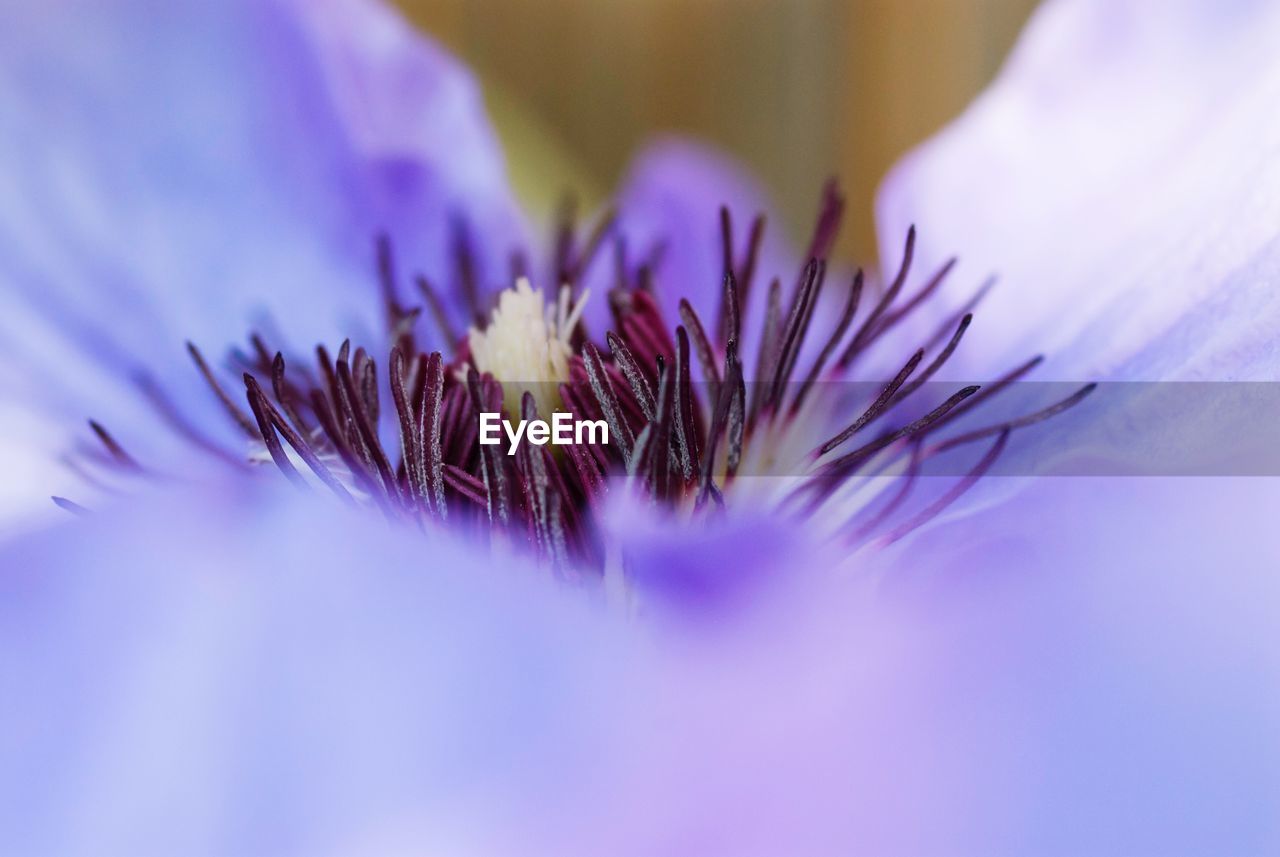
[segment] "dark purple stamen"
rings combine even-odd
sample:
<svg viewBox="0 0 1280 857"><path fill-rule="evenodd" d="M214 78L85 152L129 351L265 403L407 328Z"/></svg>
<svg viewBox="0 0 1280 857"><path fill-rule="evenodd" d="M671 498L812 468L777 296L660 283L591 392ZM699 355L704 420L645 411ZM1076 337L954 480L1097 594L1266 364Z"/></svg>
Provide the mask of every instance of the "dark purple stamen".
<svg viewBox="0 0 1280 857"><path fill-rule="evenodd" d="M847 331L856 313L860 300L864 283L863 271L859 269L856 273L840 318L837 324L820 353L812 365L804 381L794 397L790 412L792 416L799 410L809 392Z"/></svg>
<svg viewBox="0 0 1280 857"><path fill-rule="evenodd" d="M934 518L965 494L990 468L1003 451L1007 443L1011 430L1007 428L1000 432L996 441L971 470L946 492L914 516L901 524L882 538L882 544L887 545L896 542Z"/></svg>
<svg viewBox="0 0 1280 857"><path fill-rule="evenodd" d="M322 344L315 348L315 367L291 364L254 332L247 353L232 351L243 378L248 414L195 345L186 346L200 376L244 436L264 446L278 470L300 487L315 481L346 502L373 504L392 520L431 521L489 533L491 538L523 545L556 568L600 565L604 553L594 520L614 476L625 474L657 503L719 508L733 499L725 490L740 474L746 452L802 418L802 406L823 381L848 381L848 367L937 294L955 265L951 260L900 304L915 254L915 229L908 230L898 273L859 321L865 277L855 274L833 327L811 333L846 202L834 182L825 187L803 267L787 291L777 276L770 280L763 319L749 319L749 291L759 269L765 220L757 214L741 247L729 209L720 210L720 300L714 316L714 339L689 301L679 300L678 325L665 318L655 295L664 242L636 255L618 232L615 212L604 212L580 241L573 200L567 201L555 227L551 260L556 283L578 292L594 260L612 243L615 284L607 296L614 328L597 339L581 324L566 334L571 351L567 379L556 385L560 409L579 419L605 421L610 445L519 446L512 456L504 446L479 444L479 414L505 413L502 381L479 371L440 291L422 275L411 278L446 344L445 350L422 350L414 334L423 308L404 305L391 241L380 235L375 243L376 271L387 322L387 373L382 388L374 354L345 341L334 358ZM989 281L937 330L851 423L812 452L816 467L793 496L808 496L810 512L870 467L879 454L910 456L904 480L850 536L856 543L884 531L918 485L924 461L964 445L997 437L971 470L944 493L881 537L881 543L893 542L935 517L991 469L1014 431L1051 418L1083 401L1093 386L1025 416L933 441L946 426L1033 370L1037 357L983 388L965 386L914 419L890 428L831 461L819 461L877 421L888 422L929 383L959 348ZM493 292L477 265L476 236L460 216L449 221L454 284L464 299L469 321L483 328L487 311L480 296ZM216 450L152 382L147 388L158 410L189 442ZM115 470L143 472L137 461L97 422L89 423ZM753 381L748 385L741 342L747 328L760 332ZM390 392L390 417L399 450L383 445L380 393ZM525 391L517 415L529 421L539 416L536 396ZM802 361L805 343L816 334L825 337L817 357ZM528 271L524 253L510 253L513 273ZM58 506L80 514L84 508L59 496ZM300 473L293 460L301 460L315 480Z"/></svg>
<svg viewBox="0 0 1280 857"><path fill-rule="evenodd" d="M108 453L112 461L123 469L134 471L142 471L141 466L123 448L101 424L94 420L89 420L88 423L90 427Z"/></svg>
<svg viewBox="0 0 1280 857"><path fill-rule="evenodd" d="M908 231L903 257L897 276L859 328L837 364L837 368L844 369L864 350L875 333L879 322L895 299L905 283L913 260L916 237L915 227L911 226Z"/></svg>

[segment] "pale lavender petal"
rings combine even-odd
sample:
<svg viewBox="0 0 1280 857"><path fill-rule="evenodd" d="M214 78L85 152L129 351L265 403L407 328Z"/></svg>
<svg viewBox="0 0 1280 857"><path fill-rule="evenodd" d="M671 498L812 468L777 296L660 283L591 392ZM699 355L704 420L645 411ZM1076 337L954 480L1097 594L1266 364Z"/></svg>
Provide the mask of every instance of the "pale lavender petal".
<svg viewBox="0 0 1280 857"><path fill-rule="evenodd" d="M1276 224L1280 219L1280 171L1274 155L1280 136L1273 106L1280 95L1280 65L1273 49L1280 35L1280 9L1268 2L1066 0L1047 3L1035 16L998 80L956 122L898 164L880 192L879 221L884 256L894 260L902 228L915 221L921 228L920 258L925 268L955 252L970 278L997 272L1001 282L987 299L957 365L997 371L1037 352L1050 355L1043 377L1236 380L1273 378L1277 360L1274 332L1280 324L1280 297L1272 285L1280 271Z"/></svg>
<svg viewBox="0 0 1280 857"><path fill-rule="evenodd" d="M773 580L710 624L698 613L637 614L555 583L531 563L491 560L463 543L395 529L327 503L246 490L169 494L9 545L1 557L4 622L0 624L0 817L9 847L23 853L604 853L1267 853L1274 849L1277 784L1274 550L1262 550L1275 487L1255 481L1248 514L1225 514L1219 485L1124 483L1111 498L1140 504L1125 524L1095 501L1097 484L1049 479L1022 509L1037 537L992 540L985 525L944 525L840 571L795 541L785 557L751 539L673 542L685 567L704 562ZM1157 526L1170 533L1161 543L1135 537ZM1218 544L1203 537L1208 526L1226 534Z"/></svg>
<svg viewBox="0 0 1280 857"><path fill-rule="evenodd" d="M138 395L130 374L143 366L215 437L228 424L183 352L189 338L217 359L253 326L265 331L272 347L307 352L320 340L335 345L348 335L380 349L384 336L374 265L374 234L388 229L395 238L403 277L421 270L452 292L451 217L457 214L486 239L476 245L483 281L507 273L508 253L522 237L516 207L505 185L503 162L474 80L458 62L414 32L394 11L372 0L177 2L135 0L107 5L71 1L10 5L0 17L0 167L7 188L0 204L0 256L5 400L30 423L39 409L57 430L13 432L5 445L34 459L33 442L66 449L65 433L90 415L106 421L127 445L141 437L157 456L167 439L154 410ZM47 496L48 475L30 482Z"/></svg>
<svg viewBox="0 0 1280 857"><path fill-rule="evenodd" d="M870 558L884 598L913 608L933 628L925 645L936 682L922 701L928 724L948 739L938 748L961 747L975 759L965 790L972 795L969 825L982 844L974 853L1097 854L1261 854L1280 847L1280 828L1271 809L1280 797L1280 661L1276 638L1280 622L1280 552L1271 511L1280 500L1280 483L1273 479L1191 478L1040 478L1025 487L1015 500L935 527ZM1000 485L986 484L977 493L1003 496Z"/></svg>
<svg viewBox="0 0 1280 857"><path fill-rule="evenodd" d="M3 653L0 657L0 824L7 852L37 854L338 854L509 851L518 837L537 843L544 817L586 800L593 735L613 721L611 675L628 660L596 617L547 588L535 567L513 558L501 565L472 545L438 535L430 540L323 500L241 485L164 494L9 544L0 563Z"/></svg>
<svg viewBox="0 0 1280 857"><path fill-rule="evenodd" d="M749 320L744 327L750 341L758 337L769 280L780 276L786 289L791 290L798 270L795 252L790 248L781 218L777 216L765 191L743 167L710 146L680 137L657 140L636 155L618 193L619 232L624 238L631 267L655 257L660 260L655 275L655 293L670 325L679 324L678 302L685 297L698 313L709 335L713 337L724 291L719 208L727 205L734 219L736 253L745 254L752 218L761 213L767 218L764 238L746 313ZM613 284L613 269L606 258L592 274L593 298L589 310L593 331L611 328L604 291Z"/></svg>

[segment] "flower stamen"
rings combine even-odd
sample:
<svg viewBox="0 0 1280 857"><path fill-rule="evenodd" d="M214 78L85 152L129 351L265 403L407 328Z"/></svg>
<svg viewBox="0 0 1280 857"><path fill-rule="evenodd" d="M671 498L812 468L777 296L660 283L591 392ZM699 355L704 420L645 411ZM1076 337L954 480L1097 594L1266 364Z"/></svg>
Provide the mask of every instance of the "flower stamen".
<svg viewBox="0 0 1280 857"><path fill-rule="evenodd" d="M604 568L606 551L595 517L620 477L659 503L692 515L766 498L746 484L762 476L777 481L765 493L780 514L835 511L841 532L858 543L891 526L877 544L894 542L938 515L989 471L1014 432L1062 413L1090 395L1093 384L1032 413L929 443L947 425L1028 374L1041 360L1036 357L985 387L965 386L927 410L909 405L958 350L989 281L846 423L841 396L818 396L827 381L849 381L849 366L938 292L955 266L950 260L899 305L915 253L916 230L909 230L896 276L855 329L867 280L859 270L849 283L839 316L815 358L801 359L826 281L827 263L846 204L834 183L826 186L805 263L787 297L778 278L771 279L752 379L747 380L742 332L749 325L747 296L760 263L765 219L754 217L741 259L735 259L733 220L727 208L720 211L723 276L714 340L689 300L679 300L679 322L670 327L653 293L663 245L657 243L634 271L610 211L579 245L570 204L556 231L551 274L559 289L551 301L531 285L522 255L513 258L514 280L484 312L472 233L461 218L451 222L455 275L473 324L460 338L439 292L422 276L413 279L453 354L419 349L414 335L422 309L401 304L391 243L378 237L376 255L390 354L384 382L372 355L346 341L333 359L322 344L314 350L319 373L296 371L257 334L250 335L251 357L233 350L232 362L244 380L247 415L194 344L187 347L199 374L250 444L252 457L270 461L296 485L324 487L346 503L377 506L388 518L461 527L523 545L557 569ZM608 425L608 444L499 446L479 443L480 413L530 420L557 412ZM939 454L995 436L996 440L954 486L897 525L890 526L917 484L922 464ZM584 328L585 272L612 239L617 283L606 295L614 324L599 340ZM902 481L892 496L880 498L870 519L840 499L885 473ZM380 390L389 389L400 450L385 448L380 433ZM912 414L851 451L828 457L874 422L887 422L910 407ZM117 469L142 469L99 424L90 424Z"/></svg>

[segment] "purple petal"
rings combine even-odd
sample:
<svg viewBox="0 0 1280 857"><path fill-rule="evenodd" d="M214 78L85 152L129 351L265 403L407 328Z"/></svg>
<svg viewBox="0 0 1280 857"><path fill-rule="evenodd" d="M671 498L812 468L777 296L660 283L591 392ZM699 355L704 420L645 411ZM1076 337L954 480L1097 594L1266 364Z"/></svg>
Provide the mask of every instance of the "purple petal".
<svg viewBox="0 0 1280 857"><path fill-rule="evenodd" d="M1136 504L1125 524L1086 481L1048 480L1022 509L1037 538L991 542L986 525L944 525L844 567L816 565L808 552L780 555L774 535L713 539L709 547L652 533L649 559L677 551L683 564L766 574L774 581L706 633L704 615L671 613L672 622L592 609L594 593L565 591L533 566L385 525L326 503L255 490L170 494L10 544L0 556L0 815L9 848L24 853L380 853L386 850L547 853L1269 853L1277 843L1271 809L1277 792L1275 550L1264 551L1274 486L1252 481L1245 497L1199 481L1115 484L1109 499ZM1211 525L1229 536L1221 545L1202 537ZM1146 538L1152 527L1168 528L1162 543Z"/></svg>
<svg viewBox="0 0 1280 857"><path fill-rule="evenodd" d="M653 143L636 155L618 193L619 232L625 239L629 264L634 267L653 257L660 259L655 275L655 292L665 316L673 327L679 323L679 299L688 299L712 337L720 310L723 280L720 208L727 205L734 219L735 253L744 254L752 219L760 213L766 216L764 237L746 314L748 334L761 324L769 280L779 276L789 290L798 270L781 223L765 192L743 167L707 145L680 138L664 138ZM611 328L605 294L614 281L610 265L599 264L592 279L593 297L588 308L592 331Z"/></svg>
<svg viewBox="0 0 1280 857"><path fill-rule="evenodd" d="M973 279L995 271L1001 282L984 303L962 360L988 371L1014 365L1033 353L1048 353L1047 376L1058 378L1106 377L1130 380L1230 380L1270 378L1277 363L1273 332L1280 323L1280 294L1270 285L1280 273L1276 244L1280 174L1273 155L1280 138L1273 108L1280 81L1274 46L1280 36L1280 11L1272 3L1189 0L1161 5L1158 13L1140 0L1049 2L1036 14L1000 77L954 124L906 158L888 177L879 200L879 221L885 258L896 259L901 232L910 221L921 228L920 260L925 270L953 252Z"/></svg>
<svg viewBox="0 0 1280 857"><path fill-rule="evenodd" d="M484 552L450 538L423 539L329 503L240 484L233 489L169 494L74 522L7 547L0 568L3 653L0 657L0 821L7 850L26 853L385 853L401 836L427 850L494 848L518 831L537 829L530 796L547 789L549 809L586 798L556 772L580 770L571 751L613 716L592 702L614 667L595 652L624 655L588 611L539 586L537 570L514 558L495 569Z"/></svg>
<svg viewBox="0 0 1280 857"><path fill-rule="evenodd" d="M375 220L391 230L409 270L426 274L439 286L456 290L452 220L456 217L471 237L480 289L487 291L507 286L512 252L526 249L525 227L509 188L500 145L486 117L482 94L474 78L461 64L410 26L397 13L376 0L330 0L320 3L291 1L312 41L322 69L323 78L350 146L368 184Z"/></svg>
<svg viewBox="0 0 1280 857"><path fill-rule="evenodd" d="M936 682L921 702L930 712L925 730L949 737L937 749L960 748L982 762L972 770L970 824L984 844L973 853L1176 854L1267 853L1280 845L1280 831L1269 808L1280 794L1280 743L1273 732L1280 703L1277 630L1280 626L1280 543L1275 539L1272 509L1280 499L1278 480L1214 478L1038 478L1010 501L934 527L873 558L882 594L891 602L910 605L933 630L924 644ZM1003 495L993 479L976 493Z"/></svg>
<svg viewBox="0 0 1280 857"><path fill-rule="evenodd" d="M616 481L602 523L603 539L625 559L625 566L615 571L625 576L628 590L638 602L634 606L661 616L669 612L683 621L711 625L774 598L785 599L788 592L805 587L822 576L815 571L834 567L840 558L837 552L784 515L772 515L747 503L690 523L643 497L631 494L623 481ZM618 583L609 579L606 588Z"/></svg>
<svg viewBox="0 0 1280 857"><path fill-rule="evenodd" d="M0 269L6 398L42 409L63 432L90 415L103 420L128 444L140 436L149 448L165 444L155 411L139 397L129 375L144 366L185 410L215 434L228 425L182 350L190 338L215 360L257 326L275 348L307 352L319 341L335 344L348 335L379 349L384 339L373 253L374 235L388 229L395 239L402 277L420 270L451 290L450 219L455 213L485 237L478 260L483 278L506 274L507 252L521 238L517 211L505 184L503 163L474 81L465 69L379 3L356 0L286 3L128 0L108 6L85 2L13 5L0 14L0 166L7 187L0 205Z"/></svg>

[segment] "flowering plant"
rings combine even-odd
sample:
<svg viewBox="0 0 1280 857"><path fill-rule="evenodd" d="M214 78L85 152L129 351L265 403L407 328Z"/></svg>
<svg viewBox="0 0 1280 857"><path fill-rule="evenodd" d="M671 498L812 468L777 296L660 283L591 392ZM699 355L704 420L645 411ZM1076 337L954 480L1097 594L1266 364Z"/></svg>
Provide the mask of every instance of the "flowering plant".
<svg viewBox="0 0 1280 857"><path fill-rule="evenodd" d="M1263 3L1176 2L1154 15L1139 2L1050 2L1036 16L1000 78L961 118L892 171L878 201L885 269L847 270L831 256L845 201L829 184L804 250L788 247L759 188L726 158L690 141L661 140L640 154L612 207L580 222L568 205L544 248L511 194L476 85L464 68L374 0L66 3L3 11L0 163L9 185L0 209L6 539L0 545L0 840L16 853L1263 853L1276 847L1274 504L1278 487L1262 462L1273 443L1255 429L1276 364L1272 209L1276 11ZM608 430L594 443L480 443L484 414L532 422L565 413Z"/></svg>

